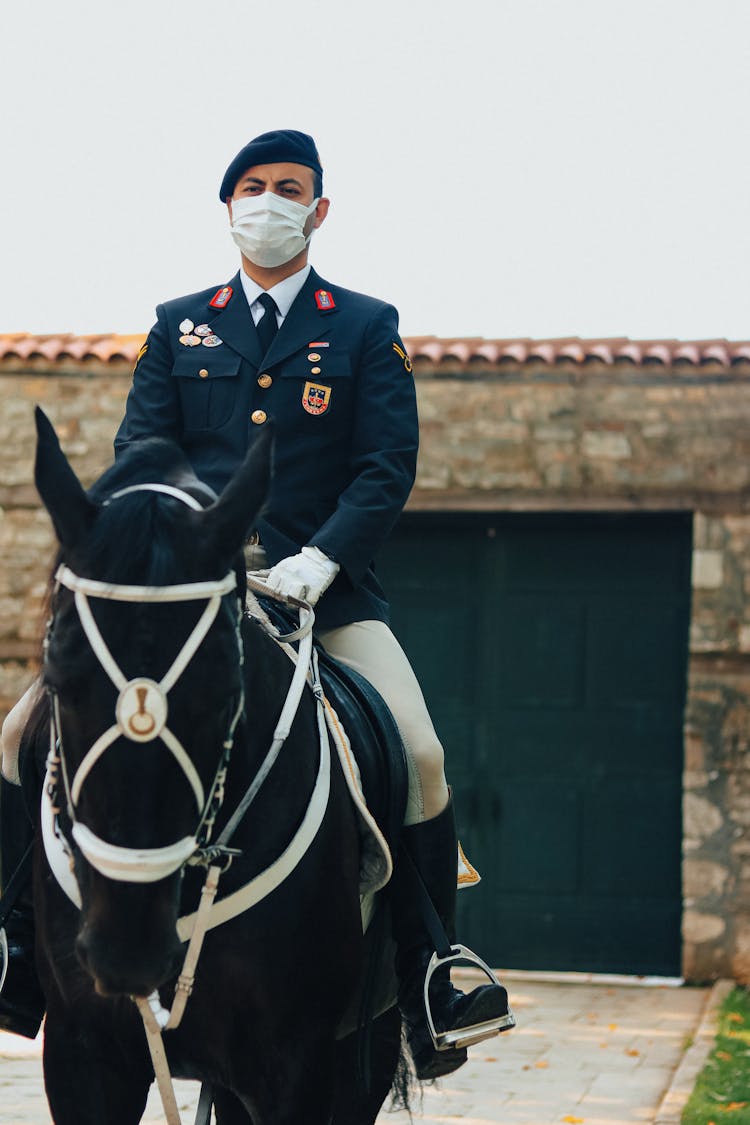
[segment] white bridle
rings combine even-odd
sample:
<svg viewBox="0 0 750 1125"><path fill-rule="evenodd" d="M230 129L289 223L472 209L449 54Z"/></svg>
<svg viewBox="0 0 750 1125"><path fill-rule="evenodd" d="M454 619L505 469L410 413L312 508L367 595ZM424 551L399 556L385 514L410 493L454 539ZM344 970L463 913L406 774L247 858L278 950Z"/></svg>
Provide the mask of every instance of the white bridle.
<svg viewBox="0 0 750 1125"><path fill-rule="evenodd" d="M229 571L222 579L163 586L130 585L104 582L77 576L68 566L60 565L55 576L56 584L72 591L79 618L92 650L119 694L115 706L115 722L96 740L85 755L70 782L62 746L62 729L58 695L52 692L51 765L60 764L74 840L89 863L105 877L119 881L142 883L162 880L183 866L199 848L198 839L216 794L222 794L227 760L232 748L236 727L245 705L242 690L230 724L212 786L207 799L201 779L182 743L168 726L168 696L207 635L218 614L223 596L236 589L236 575ZM76 811L84 781L107 749L121 736L141 745L159 739L172 754L193 790L199 818L195 832L166 847L137 849L118 846L105 841L77 819ZM88 601L90 597L121 602L148 603L172 603L207 599L206 607L166 674L158 683L144 676L127 680L112 655L96 623ZM198 511L202 506L186 492L163 483L130 486L113 494L107 502L138 491L158 492L172 496ZM242 657L238 606L237 639L240 662Z"/></svg>

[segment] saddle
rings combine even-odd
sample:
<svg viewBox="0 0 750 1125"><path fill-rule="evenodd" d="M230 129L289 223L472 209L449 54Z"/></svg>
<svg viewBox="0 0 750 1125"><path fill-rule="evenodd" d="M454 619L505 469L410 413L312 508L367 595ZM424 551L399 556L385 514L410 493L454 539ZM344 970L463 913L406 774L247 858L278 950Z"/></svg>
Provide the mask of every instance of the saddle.
<svg viewBox="0 0 750 1125"><path fill-rule="evenodd" d="M407 801L408 779L405 753L401 737L391 712L375 688L360 674L333 658L318 646L319 667L325 695L339 717L348 735L359 771L364 795L368 808L382 831L393 856L397 850Z"/></svg>

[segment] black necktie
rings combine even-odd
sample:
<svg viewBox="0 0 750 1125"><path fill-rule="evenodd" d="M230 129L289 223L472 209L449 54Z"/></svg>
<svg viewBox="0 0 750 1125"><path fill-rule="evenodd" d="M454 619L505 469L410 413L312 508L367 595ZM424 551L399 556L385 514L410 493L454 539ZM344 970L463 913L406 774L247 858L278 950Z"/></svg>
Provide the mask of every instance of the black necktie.
<svg viewBox="0 0 750 1125"><path fill-rule="evenodd" d="M264 292L257 298L265 311L257 325L257 330L263 355L266 355L278 330L277 317L276 318L277 308L275 301L269 294Z"/></svg>

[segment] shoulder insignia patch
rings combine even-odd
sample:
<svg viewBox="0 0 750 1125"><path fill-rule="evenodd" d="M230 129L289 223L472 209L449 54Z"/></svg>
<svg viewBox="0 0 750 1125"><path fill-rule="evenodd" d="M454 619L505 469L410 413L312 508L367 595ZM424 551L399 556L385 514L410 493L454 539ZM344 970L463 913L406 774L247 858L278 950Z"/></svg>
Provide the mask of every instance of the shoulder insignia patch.
<svg viewBox="0 0 750 1125"><path fill-rule="evenodd" d="M222 309L227 305L233 294L233 290L231 286L224 286L219 289L209 303L210 307Z"/></svg>
<svg viewBox="0 0 750 1125"><path fill-rule="evenodd" d="M407 353L399 344L394 341L392 345L394 351L403 361L405 370L409 373L411 373L413 369L412 363Z"/></svg>
<svg viewBox="0 0 750 1125"><path fill-rule="evenodd" d="M149 346L147 341L144 342L139 350L134 367L134 371L147 351Z"/></svg>
<svg viewBox="0 0 750 1125"><path fill-rule="evenodd" d="M320 289L315 292L314 296L317 307L320 311L327 311L335 308L335 302L330 292L323 289Z"/></svg>

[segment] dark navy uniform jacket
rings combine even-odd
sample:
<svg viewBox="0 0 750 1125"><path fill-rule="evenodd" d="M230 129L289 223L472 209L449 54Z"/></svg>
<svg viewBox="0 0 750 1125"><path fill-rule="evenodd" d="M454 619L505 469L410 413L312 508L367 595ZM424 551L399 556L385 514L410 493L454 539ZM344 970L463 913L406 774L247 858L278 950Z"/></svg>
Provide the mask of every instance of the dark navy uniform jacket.
<svg viewBox="0 0 750 1125"><path fill-rule="evenodd" d="M216 287L162 304L135 369L124 418L115 440L116 454L132 442L154 434L173 438L182 447L198 476L220 492L239 465L265 417L274 420L276 440L271 494L256 529L272 565L306 545L315 546L341 564L341 571L316 608L317 626L326 629L365 619L388 620L388 604L371 562L400 514L414 481L418 443L416 400L410 362L398 333L397 310L383 302L327 283L312 270L264 357L238 273L228 284L233 292L222 308L210 307ZM221 342L213 347L182 345L180 325L187 318L197 327L207 325Z"/></svg>

